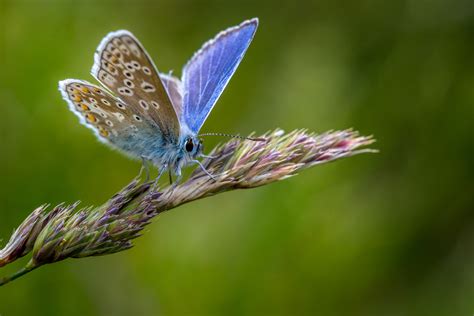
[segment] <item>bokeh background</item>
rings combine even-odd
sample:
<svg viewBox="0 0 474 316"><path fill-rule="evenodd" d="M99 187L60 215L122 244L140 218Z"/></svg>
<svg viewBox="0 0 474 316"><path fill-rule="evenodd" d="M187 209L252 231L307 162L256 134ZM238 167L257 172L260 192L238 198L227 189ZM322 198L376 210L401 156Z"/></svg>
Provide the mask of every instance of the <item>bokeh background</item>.
<svg viewBox="0 0 474 316"><path fill-rule="evenodd" d="M277 126L287 130L305 127L318 132L354 127L362 133L375 135L380 154L364 155L313 168L296 177L258 189L229 193L188 204L159 217L131 250L110 256L66 261L40 269L0 289L0 315L22 315L474 315L474 135L474 6L470 0L344 1L186 1L182 0L134 1L50 1L0 0L0 236L3 246L13 230L38 204L82 200L84 205L101 204L137 174L140 165L98 143L91 132L79 124L60 97L56 82L67 77L93 80L89 74L96 46L107 32L124 28L136 33L162 71L180 73L181 67L201 44L222 29L258 15L261 24L246 57L203 128L203 132L262 133ZM0 269L0 275L12 273L26 261ZM220 139L206 138L206 146L211 149Z"/></svg>

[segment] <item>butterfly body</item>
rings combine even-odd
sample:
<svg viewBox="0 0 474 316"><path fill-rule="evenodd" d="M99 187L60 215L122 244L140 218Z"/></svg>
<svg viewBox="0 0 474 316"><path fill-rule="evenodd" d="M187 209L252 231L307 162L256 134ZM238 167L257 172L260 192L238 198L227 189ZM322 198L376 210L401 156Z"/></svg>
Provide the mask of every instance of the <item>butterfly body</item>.
<svg viewBox="0 0 474 316"><path fill-rule="evenodd" d="M103 88L82 80L68 79L60 82L59 90L71 109L80 119L81 123L93 130L99 140L123 152L131 157L150 161L160 170L160 174L167 170L171 170L180 178L182 168L195 162L204 168L197 159L202 156L202 144L198 136L200 129L237 67L253 37L258 23L258 19L252 19L220 33L213 39L205 44L191 59L183 69L182 80L170 75L159 73L150 57L138 40L129 32L124 30L110 33L103 39L96 52L92 75L102 84Z"/></svg>
<svg viewBox="0 0 474 316"><path fill-rule="evenodd" d="M201 157L202 153L202 144L196 135L188 134L184 133L179 139L177 143L154 143L151 150L145 149L145 153L141 157L151 161L155 166L172 170L179 178L181 175L181 169L195 162L197 158Z"/></svg>

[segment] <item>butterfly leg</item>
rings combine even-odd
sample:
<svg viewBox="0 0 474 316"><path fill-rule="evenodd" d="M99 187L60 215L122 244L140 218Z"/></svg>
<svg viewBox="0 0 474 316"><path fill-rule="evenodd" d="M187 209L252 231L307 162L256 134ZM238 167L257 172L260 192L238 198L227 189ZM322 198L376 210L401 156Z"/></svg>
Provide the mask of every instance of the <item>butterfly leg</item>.
<svg viewBox="0 0 474 316"><path fill-rule="evenodd" d="M148 182L150 177L149 171L149 167L147 159L143 156L141 156L142 161L142 165L139 173L138 178L141 178L142 172L145 171L145 178L144 182Z"/></svg>
<svg viewBox="0 0 474 316"><path fill-rule="evenodd" d="M174 172L176 177L175 181L172 183L170 183L171 190L173 190L177 187L180 182L182 178L182 176L181 169L175 168ZM170 173L170 179L171 177L171 171Z"/></svg>
<svg viewBox="0 0 474 316"><path fill-rule="evenodd" d="M218 156L214 156L202 154L201 153L200 157L211 159L216 159L217 157Z"/></svg>
<svg viewBox="0 0 474 316"><path fill-rule="evenodd" d="M168 168L168 166L167 165L163 165L160 169L158 175L154 181L153 185L151 190L154 191L156 190L158 183L158 182L160 178L163 174Z"/></svg>
<svg viewBox="0 0 474 316"><path fill-rule="evenodd" d="M215 177L205 169L205 168L199 160L193 160L191 161L199 165L203 172L206 173L209 177L215 181L217 181Z"/></svg>

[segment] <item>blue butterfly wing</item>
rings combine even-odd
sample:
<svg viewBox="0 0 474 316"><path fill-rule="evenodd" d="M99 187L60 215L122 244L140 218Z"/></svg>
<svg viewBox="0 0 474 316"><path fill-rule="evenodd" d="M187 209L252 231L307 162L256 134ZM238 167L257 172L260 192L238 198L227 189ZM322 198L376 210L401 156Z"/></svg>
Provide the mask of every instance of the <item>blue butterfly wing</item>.
<svg viewBox="0 0 474 316"><path fill-rule="evenodd" d="M245 21L241 24L221 32L213 39L204 44L203 46L184 67L183 72L182 80L184 88L183 110L180 121L186 124L194 134L198 132L224 89L237 68L254 36L258 23L258 18Z"/></svg>

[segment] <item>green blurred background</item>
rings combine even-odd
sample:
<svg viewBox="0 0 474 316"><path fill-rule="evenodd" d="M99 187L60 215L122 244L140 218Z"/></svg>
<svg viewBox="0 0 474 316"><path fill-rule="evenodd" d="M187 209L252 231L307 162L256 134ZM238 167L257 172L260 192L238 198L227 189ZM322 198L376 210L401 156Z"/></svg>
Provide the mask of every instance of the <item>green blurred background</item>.
<svg viewBox="0 0 474 316"><path fill-rule="evenodd" d="M247 18L258 16L261 24L245 58L202 131L239 133L262 132L278 127L288 130L305 127L318 132L353 127L365 134L374 134L380 154L359 156L308 170L297 177L254 190L233 192L188 204L159 217L131 250L110 256L66 261L40 269L0 289L0 315L22 315L474 315L474 134L474 7L472 1L433 0L383 1L192 1L176 0L142 1L0 1L0 162L0 236L3 246L13 230L38 204L80 200L86 205L102 203L137 174L140 165L101 145L67 108L57 89L57 81L66 78L92 79L89 74L95 48L107 32L125 27L137 35L163 72L174 69L176 74L196 49L214 34ZM26 261L0 269L0 275L12 273ZM206 147L211 149L220 139L206 138Z"/></svg>

